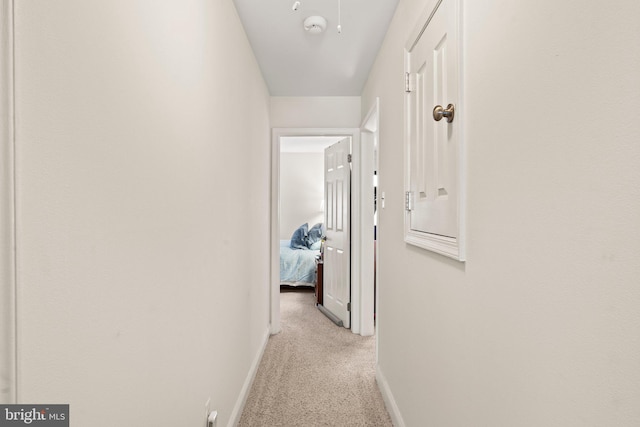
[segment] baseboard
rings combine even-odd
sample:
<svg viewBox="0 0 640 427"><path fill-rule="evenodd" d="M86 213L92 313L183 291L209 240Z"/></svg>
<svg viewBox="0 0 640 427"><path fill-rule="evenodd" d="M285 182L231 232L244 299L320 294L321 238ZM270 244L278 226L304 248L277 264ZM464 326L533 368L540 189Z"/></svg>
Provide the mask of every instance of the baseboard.
<svg viewBox="0 0 640 427"><path fill-rule="evenodd" d="M401 415L400 411L396 403L388 383L379 365L376 365L376 379L384 401L386 408L390 415L394 427L406 427Z"/></svg>
<svg viewBox="0 0 640 427"><path fill-rule="evenodd" d="M239 422L250 391L267 344L270 334L270 325L266 330L263 336L261 345L253 361L244 383L237 400L229 420L228 427L235 427Z"/></svg>

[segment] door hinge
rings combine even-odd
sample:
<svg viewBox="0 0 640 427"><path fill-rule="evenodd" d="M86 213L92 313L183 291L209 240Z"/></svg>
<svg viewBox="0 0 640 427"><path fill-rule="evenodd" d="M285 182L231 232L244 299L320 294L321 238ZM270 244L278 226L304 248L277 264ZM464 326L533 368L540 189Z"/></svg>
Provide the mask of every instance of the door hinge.
<svg viewBox="0 0 640 427"><path fill-rule="evenodd" d="M413 209L413 192L409 191L406 191L405 194L405 210L408 211L412 211Z"/></svg>
<svg viewBox="0 0 640 427"><path fill-rule="evenodd" d="M347 304L347 311L350 312L351 310L351 304L349 301Z"/></svg>
<svg viewBox="0 0 640 427"><path fill-rule="evenodd" d="M405 72L405 93L411 93L411 76L409 72Z"/></svg>
<svg viewBox="0 0 640 427"><path fill-rule="evenodd" d="M347 162L350 163L352 162L352 154L348 154L347 157Z"/></svg>

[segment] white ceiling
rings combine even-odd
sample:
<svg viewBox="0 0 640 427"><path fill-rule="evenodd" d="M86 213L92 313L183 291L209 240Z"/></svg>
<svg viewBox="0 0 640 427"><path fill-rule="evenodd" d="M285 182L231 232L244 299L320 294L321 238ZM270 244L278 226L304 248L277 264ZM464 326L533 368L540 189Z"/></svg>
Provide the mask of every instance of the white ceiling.
<svg viewBox="0 0 640 427"><path fill-rule="evenodd" d="M292 10L293 0L233 0L270 92L271 96L356 96L360 95L399 0L341 0L341 34L337 33L338 17L338 0L301 0L297 11ZM319 34L310 34L303 29L303 19L313 15L323 16L328 22L326 31Z"/></svg>

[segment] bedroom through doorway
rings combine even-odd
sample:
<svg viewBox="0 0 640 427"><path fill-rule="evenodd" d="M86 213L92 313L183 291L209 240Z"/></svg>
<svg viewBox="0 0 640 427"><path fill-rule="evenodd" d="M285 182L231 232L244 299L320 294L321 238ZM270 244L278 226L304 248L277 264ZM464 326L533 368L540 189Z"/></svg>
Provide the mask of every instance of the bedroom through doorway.
<svg viewBox="0 0 640 427"><path fill-rule="evenodd" d="M325 186L325 149L345 138L342 136L289 136L280 138L280 147L279 162L280 166L279 193L280 197L279 234L279 279L281 292L313 292L315 305L323 308L324 282L326 277L323 256L323 244L327 229L325 214L326 205L332 203L326 201Z"/></svg>
<svg viewBox="0 0 640 427"><path fill-rule="evenodd" d="M311 194L299 195L306 188L300 184L303 180L299 178L287 178L286 164L290 159L282 159L284 166L281 172L281 141L283 146L283 156L294 158L294 168L305 166L305 170L309 170L311 166L302 156L294 157L295 152L302 154L315 150L318 157L317 170L320 170L319 158L325 146L346 137L351 141L351 206L350 289L350 328L352 333L367 336L375 334L374 319L374 232L373 176L375 167L373 163L374 155L370 135L372 131L367 126L360 128L272 128L272 142L271 161L272 165L271 204L271 240L270 305L270 325L272 334L278 334L281 330L280 317L280 245L287 245L286 240L291 240L297 229L305 224L310 228L319 223L324 211L322 192L324 188L320 183L324 173L318 172L318 179L314 184L318 190L311 190ZM295 185L298 195L293 198L298 201L305 197L306 214L301 217L291 219L290 215L281 210L288 196L281 197L281 175L284 182L282 190L286 192L287 183ZM322 143L317 137L331 137ZM313 293L315 285L309 282L309 287ZM312 149L307 145L315 143L319 145ZM286 144L295 144L292 149Z"/></svg>

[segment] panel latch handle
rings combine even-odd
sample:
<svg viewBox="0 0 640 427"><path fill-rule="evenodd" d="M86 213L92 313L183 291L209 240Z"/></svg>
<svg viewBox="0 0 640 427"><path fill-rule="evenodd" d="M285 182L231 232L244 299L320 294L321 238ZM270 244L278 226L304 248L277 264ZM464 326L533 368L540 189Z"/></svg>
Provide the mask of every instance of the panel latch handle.
<svg viewBox="0 0 640 427"><path fill-rule="evenodd" d="M448 123L451 123L454 119L455 109L453 104L448 104L445 110L441 105L436 105L433 110L433 117L435 121L440 121L443 117L446 118Z"/></svg>

